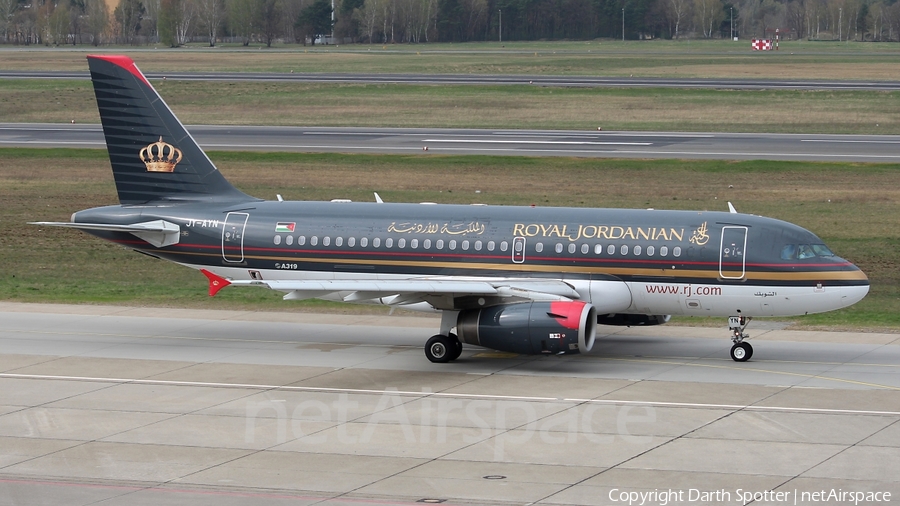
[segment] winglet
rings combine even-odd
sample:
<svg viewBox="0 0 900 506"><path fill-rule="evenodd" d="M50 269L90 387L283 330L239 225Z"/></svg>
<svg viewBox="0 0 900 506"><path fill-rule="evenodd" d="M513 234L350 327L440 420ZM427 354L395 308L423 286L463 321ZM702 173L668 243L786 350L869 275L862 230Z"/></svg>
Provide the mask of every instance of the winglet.
<svg viewBox="0 0 900 506"><path fill-rule="evenodd" d="M231 284L231 282L226 279L211 272L205 269L199 269L209 280L209 297L215 296L218 292L220 290Z"/></svg>

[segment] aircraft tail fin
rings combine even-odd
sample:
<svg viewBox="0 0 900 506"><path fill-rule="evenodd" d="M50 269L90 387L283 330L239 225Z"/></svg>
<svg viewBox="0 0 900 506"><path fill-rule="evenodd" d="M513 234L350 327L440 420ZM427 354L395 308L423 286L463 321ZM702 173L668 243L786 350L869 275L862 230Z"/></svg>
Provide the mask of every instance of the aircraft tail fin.
<svg viewBox="0 0 900 506"><path fill-rule="evenodd" d="M88 55L88 61L101 120L120 202L124 204L140 204L157 201L245 201L258 200L239 191L226 180L129 57L106 55Z"/></svg>

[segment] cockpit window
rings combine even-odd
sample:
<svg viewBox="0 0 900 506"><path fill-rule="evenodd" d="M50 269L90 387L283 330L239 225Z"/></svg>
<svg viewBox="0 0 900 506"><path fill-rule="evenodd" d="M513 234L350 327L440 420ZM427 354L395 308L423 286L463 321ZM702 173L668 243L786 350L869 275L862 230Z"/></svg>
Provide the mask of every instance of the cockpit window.
<svg viewBox="0 0 900 506"><path fill-rule="evenodd" d="M797 250L797 246L793 244L788 244L783 247L781 253L781 260L792 260L796 258Z"/></svg>
<svg viewBox="0 0 900 506"><path fill-rule="evenodd" d="M788 244L783 247L781 251L781 260L791 260L798 259L803 260L818 257L833 257L834 255L828 247L823 244L802 244L798 245L794 244Z"/></svg>
<svg viewBox="0 0 900 506"><path fill-rule="evenodd" d="M806 259L815 257L815 254L812 249L809 245L800 245L798 249L798 259Z"/></svg>
<svg viewBox="0 0 900 506"><path fill-rule="evenodd" d="M824 244L814 244L810 246L818 256L823 257L833 257L834 253Z"/></svg>

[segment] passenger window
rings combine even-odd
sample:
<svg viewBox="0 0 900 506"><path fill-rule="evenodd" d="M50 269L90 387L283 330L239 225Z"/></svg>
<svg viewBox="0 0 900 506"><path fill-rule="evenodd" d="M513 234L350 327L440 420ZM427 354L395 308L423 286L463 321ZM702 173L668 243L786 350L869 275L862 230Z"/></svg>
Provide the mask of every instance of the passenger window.
<svg viewBox="0 0 900 506"><path fill-rule="evenodd" d="M463 240L461 244L462 249L464 250L468 250L469 248L469 241L467 240Z"/></svg>
<svg viewBox="0 0 900 506"><path fill-rule="evenodd" d="M563 246L561 243L557 243L555 246L555 251L557 254L561 254L563 251Z"/></svg>
<svg viewBox="0 0 900 506"><path fill-rule="evenodd" d="M595 244L594 251L595 255L599 255L602 254L603 248L601 244L597 244L596 246Z"/></svg>
<svg viewBox="0 0 900 506"><path fill-rule="evenodd" d="M576 250L577 247L575 243L570 243L568 247L568 252L569 254L573 254L577 251Z"/></svg>
<svg viewBox="0 0 900 506"><path fill-rule="evenodd" d="M274 238L274 243L275 245L279 245L281 244L282 238L280 235L276 235Z"/></svg>
<svg viewBox="0 0 900 506"><path fill-rule="evenodd" d="M322 242L323 246L329 246L331 242L331 240L329 236L324 236Z"/></svg>
<svg viewBox="0 0 900 506"><path fill-rule="evenodd" d="M634 255L636 256L640 256L642 251L642 247L640 245L636 245L634 248Z"/></svg>
<svg viewBox="0 0 900 506"><path fill-rule="evenodd" d="M590 250L590 246L587 244L583 244L581 248L581 253L584 254L588 254Z"/></svg>
<svg viewBox="0 0 900 506"><path fill-rule="evenodd" d="M508 242L506 241L502 241L500 244L500 249L502 252L506 252L508 249Z"/></svg>
<svg viewBox="0 0 900 506"><path fill-rule="evenodd" d="M285 244L289 246L293 244L293 236L286 236L285 240Z"/></svg>
<svg viewBox="0 0 900 506"><path fill-rule="evenodd" d="M660 256L664 257L667 256L668 252L668 247L666 246L661 246L660 249Z"/></svg>
<svg viewBox="0 0 900 506"><path fill-rule="evenodd" d="M347 243L348 243L348 247L354 247L355 245L356 240L355 237L349 237Z"/></svg>
<svg viewBox="0 0 900 506"><path fill-rule="evenodd" d="M451 250L455 250L456 249L457 241L455 240L450 240L448 244L448 248Z"/></svg>
<svg viewBox="0 0 900 506"><path fill-rule="evenodd" d="M410 241L410 245L411 249L417 249L418 247L418 239L411 239Z"/></svg>
<svg viewBox="0 0 900 506"><path fill-rule="evenodd" d="M312 246L316 246L318 244L318 240L317 236L312 236L310 239L310 243Z"/></svg>
<svg viewBox="0 0 900 506"><path fill-rule="evenodd" d="M381 239L377 237L375 238L373 238L373 247L376 248L380 247L381 243Z"/></svg>
<svg viewBox="0 0 900 506"><path fill-rule="evenodd" d="M652 246L648 246L646 252L648 256L653 256L655 252L655 247L651 245Z"/></svg>
<svg viewBox="0 0 900 506"><path fill-rule="evenodd" d="M386 238L384 242L386 248L392 248L393 244L393 239L391 238Z"/></svg>
<svg viewBox="0 0 900 506"><path fill-rule="evenodd" d="M297 244L300 246L305 245L306 241L306 240L305 236L302 235L297 238Z"/></svg>
<svg viewBox="0 0 900 506"><path fill-rule="evenodd" d="M487 247L488 251L494 251L496 245L494 241L490 241L487 243Z"/></svg>
<svg viewBox="0 0 900 506"><path fill-rule="evenodd" d="M623 255L623 256L628 254L629 249L628 245L624 245L623 243L620 248L620 254Z"/></svg>
<svg viewBox="0 0 900 506"><path fill-rule="evenodd" d="M436 247L438 250L442 250L444 247L444 240L440 239L439 238L436 242Z"/></svg>
<svg viewBox="0 0 900 506"><path fill-rule="evenodd" d="M478 240L474 242L474 249L477 251L481 251L483 246L483 245L482 241Z"/></svg>
<svg viewBox="0 0 900 506"><path fill-rule="evenodd" d="M368 239L365 237L364 237L360 239L360 246L363 248L367 247L368 243Z"/></svg>
<svg viewBox="0 0 900 506"><path fill-rule="evenodd" d="M430 239L427 239L423 240L423 248L426 249L430 249L432 244L432 242Z"/></svg>
<svg viewBox="0 0 900 506"><path fill-rule="evenodd" d="M543 244L539 242L538 242L536 243L535 244L535 251L539 253L543 251Z"/></svg>
<svg viewBox="0 0 900 506"><path fill-rule="evenodd" d="M681 253L681 247L679 246L677 246L673 248L673 256L678 257L680 257Z"/></svg>
<svg viewBox="0 0 900 506"><path fill-rule="evenodd" d="M405 248L406 244L406 239L404 238L400 238L397 242L398 248ZM387 246L390 247L390 245Z"/></svg>
<svg viewBox="0 0 900 506"><path fill-rule="evenodd" d="M340 247L342 246L343 242L343 238L341 237L337 237L335 240L335 246Z"/></svg>

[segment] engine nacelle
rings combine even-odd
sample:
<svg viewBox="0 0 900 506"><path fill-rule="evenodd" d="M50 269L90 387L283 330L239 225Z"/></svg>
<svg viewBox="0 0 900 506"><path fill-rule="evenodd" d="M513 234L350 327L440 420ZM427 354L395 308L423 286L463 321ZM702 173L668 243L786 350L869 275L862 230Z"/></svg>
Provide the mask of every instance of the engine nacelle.
<svg viewBox="0 0 900 506"><path fill-rule="evenodd" d="M670 320L671 315L652 315L630 314L609 314L598 316L598 324L614 326L647 326L664 324Z"/></svg>
<svg viewBox="0 0 900 506"><path fill-rule="evenodd" d="M591 304L580 301L556 301L516 303L463 311L459 315L457 323L458 337L463 342L496 350L524 354L550 354L587 352L591 350L596 336L597 317L595 309Z"/></svg>

